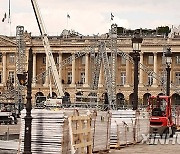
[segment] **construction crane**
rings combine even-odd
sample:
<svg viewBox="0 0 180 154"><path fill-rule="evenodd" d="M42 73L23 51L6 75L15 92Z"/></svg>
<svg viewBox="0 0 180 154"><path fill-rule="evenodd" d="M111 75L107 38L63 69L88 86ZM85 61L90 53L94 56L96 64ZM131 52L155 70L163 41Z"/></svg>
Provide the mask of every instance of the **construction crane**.
<svg viewBox="0 0 180 154"><path fill-rule="evenodd" d="M31 1L33 8L36 18L38 25L41 35L41 36L43 43L47 59L48 59L49 67L50 65L51 72L53 76L54 82L57 92L58 98L63 98L64 94L63 90L62 89L62 84L60 80L56 66L54 60L53 55L51 50L49 41L47 35L44 24L43 23L42 17L41 17L39 8L38 7L37 1L35 0L31 0Z"/></svg>

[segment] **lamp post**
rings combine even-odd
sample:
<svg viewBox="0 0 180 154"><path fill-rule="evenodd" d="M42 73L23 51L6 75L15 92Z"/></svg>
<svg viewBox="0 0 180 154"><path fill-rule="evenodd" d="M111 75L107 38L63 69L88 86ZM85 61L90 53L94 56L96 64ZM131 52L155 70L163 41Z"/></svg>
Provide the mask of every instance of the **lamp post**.
<svg viewBox="0 0 180 154"><path fill-rule="evenodd" d="M167 78L166 93L167 96L170 96L170 75L171 67L172 59L172 55L171 48L167 48L165 55L166 59L166 66Z"/></svg>
<svg viewBox="0 0 180 154"><path fill-rule="evenodd" d="M32 89L32 77L33 69L32 71L33 65L33 61L32 48L30 48L29 51L28 69L28 73L27 90L27 95L26 100L27 98L26 109L26 116L24 117L25 121L25 125L24 140L24 150L23 154L29 154L33 153L31 151L31 127L32 119L31 112L32 106L31 102L32 96L31 97Z"/></svg>
<svg viewBox="0 0 180 154"><path fill-rule="evenodd" d="M138 81L139 83L138 78L138 65L140 60L140 56L139 52L141 52L141 45L143 40L140 36L139 34L135 34L133 38L132 39L132 43L133 51L132 55L134 62L134 91L133 106L133 110L137 110L138 106Z"/></svg>

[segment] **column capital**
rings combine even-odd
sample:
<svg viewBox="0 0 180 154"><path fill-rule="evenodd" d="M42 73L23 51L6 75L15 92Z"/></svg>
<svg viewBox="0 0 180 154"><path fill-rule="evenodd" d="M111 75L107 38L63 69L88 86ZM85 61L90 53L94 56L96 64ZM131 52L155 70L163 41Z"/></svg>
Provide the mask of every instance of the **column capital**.
<svg viewBox="0 0 180 154"><path fill-rule="evenodd" d="M2 52L2 55L5 56L6 56L7 53L6 52Z"/></svg>
<svg viewBox="0 0 180 154"><path fill-rule="evenodd" d="M152 53L155 55L157 55L158 52L157 51Z"/></svg>
<svg viewBox="0 0 180 154"><path fill-rule="evenodd" d="M140 52L140 56L143 56L144 52Z"/></svg>

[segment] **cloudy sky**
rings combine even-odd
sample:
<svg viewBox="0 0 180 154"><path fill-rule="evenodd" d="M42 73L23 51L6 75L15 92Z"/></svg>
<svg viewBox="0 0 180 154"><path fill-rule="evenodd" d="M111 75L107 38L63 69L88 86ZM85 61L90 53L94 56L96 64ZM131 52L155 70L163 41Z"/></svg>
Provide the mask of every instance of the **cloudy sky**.
<svg viewBox="0 0 180 154"><path fill-rule="evenodd" d="M108 32L111 24L111 11L114 16L113 22L117 23L117 25L132 29L141 28L156 28L157 26L172 25L178 26L180 23L180 0L37 0L39 5L40 9L46 28L48 34L53 35L60 35L63 29L72 29L84 35L102 34ZM8 15L9 9L8 4L9 0L0 0L0 31L0 35L15 35L16 25L23 25L28 32L32 32L33 35L39 35L39 31L31 3L31 0L11 0L11 24L8 23ZM7 17L4 22L1 21L3 18L6 11ZM69 14L71 18L67 18L67 14Z"/></svg>

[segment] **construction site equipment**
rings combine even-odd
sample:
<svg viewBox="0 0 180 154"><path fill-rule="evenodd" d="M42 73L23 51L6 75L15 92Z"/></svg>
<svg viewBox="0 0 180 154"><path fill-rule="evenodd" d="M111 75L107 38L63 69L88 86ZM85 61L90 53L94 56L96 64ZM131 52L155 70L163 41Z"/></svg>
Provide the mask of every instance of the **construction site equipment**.
<svg viewBox="0 0 180 154"><path fill-rule="evenodd" d="M54 79L54 84L55 84L58 96L58 98L59 98L63 99L62 98L64 95L64 93L62 89L62 86L58 73L54 60L52 52L50 46L49 42L45 28L45 26L44 26L42 18L40 14L40 9L39 11L38 5L36 0L31 0L31 1L33 8L36 18L40 32L46 54L46 56L48 60L49 66Z"/></svg>
<svg viewBox="0 0 180 154"><path fill-rule="evenodd" d="M31 152L35 154L42 153L46 153L50 154L61 153L62 147L63 128L64 122L64 115L62 111L54 111L39 109L33 109L31 114L33 118L32 123L31 136L32 134L31 141ZM22 116L21 120L20 137L20 141L19 139L20 145L18 152L19 154L23 153L24 147L24 140L25 126L24 128L25 123L24 118L26 114L26 111L24 110L21 112Z"/></svg>
<svg viewBox="0 0 180 154"><path fill-rule="evenodd" d="M166 80L165 82L163 78L162 80L162 76L157 74L158 73L156 73L151 69L149 68L145 65L141 63L139 63L139 68L149 75L153 76L152 77L160 82L163 88L164 93L166 89ZM117 54L121 56L125 59L132 63L133 64L134 62L132 57L128 54L122 51L119 50L118 49ZM180 94L180 91L178 87L173 83L171 83L171 87L173 91L174 90L177 94Z"/></svg>
<svg viewBox="0 0 180 154"><path fill-rule="evenodd" d="M25 95L24 90L24 85L23 85L19 82L17 78L19 74L20 76L23 75L25 73L26 63L25 45L24 38L24 26L17 26L16 29L16 42L17 46L16 63L16 74L15 78L16 76L15 84L16 82L15 86L17 93L16 98L15 96L16 100L15 98L16 103L18 106L18 113L20 116L20 111L21 111L23 107L24 101L23 95Z"/></svg>
<svg viewBox="0 0 180 154"><path fill-rule="evenodd" d="M1 95L0 96L1 103L7 104L10 103L14 103L15 107L15 109L19 112L16 114L20 115L20 111L22 110L24 102L24 87L20 85L18 80L17 79L17 74L22 74L25 72L26 64L25 60L26 60L25 50L24 35L24 27L22 26L17 26L16 29L16 43L12 42L14 45L15 43L17 48L16 61L16 68L15 75L14 77L10 76L8 76L8 79L3 91ZM7 41L6 38L1 38L3 39Z"/></svg>
<svg viewBox="0 0 180 154"><path fill-rule="evenodd" d="M112 80L111 85L112 83L112 105L115 106L116 104L116 74L117 70L116 72L117 66L117 26L116 24L112 24L111 27L110 36L110 40L111 48L110 46L111 52L111 71L112 69L111 73L112 77L111 75Z"/></svg>
<svg viewBox="0 0 180 154"><path fill-rule="evenodd" d="M1 101L0 106L0 125L1 123L8 124L17 124L17 116L15 107L15 103L2 103Z"/></svg>
<svg viewBox="0 0 180 154"><path fill-rule="evenodd" d="M33 119L32 124L32 133L31 148L32 148L31 152L35 154L42 153L50 153L54 154L56 153L65 154L69 153L73 154L78 153L89 153L101 151L109 151L110 145L111 116L111 113L106 111L101 111L78 109L71 109L68 108L64 109L57 110L37 109L32 109L32 115ZM24 135L25 129L24 124L25 122L23 117L25 116L25 110L22 111L20 132L19 145L18 152L19 154L23 152L24 144Z"/></svg>
<svg viewBox="0 0 180 154"><path fill-rule="evenodd" d="M125 110L112 110L111 112L112 116L111 121L111 127L110 146L112 148L120 148L126 146L127 146L130 144L135 144L141 142L142 138L142 134L146 136L149 132L149 113L146 111L140 110L142 111L137 112L131 109L127 109Z"/></svg>
<svg viewBox="0 0 180 154"><path fill-rule="evenodd" d="M150 124L150 134L158 134L162 136L163 134L168 135L166 134L170 134L170 136L173 136L174 132L175 134L176 127L175 123L173 121L172 114L171 101L171 97L169 96L150 96L149 101L149 105L148 109L151 111Z"/></svg>
<svg viewBox="0 0 180 154"><path fill-rule="evenodd" d="M112 25L111 30L110 36L111 38L111 59L110 63L106 52L102 52L104 49L105 51L105 46L101 45L100 54L101 52L100 56L99 53L96 58L97 65L101 66L101 57L106 67L105 68L105 76L107 92L109 103L109 105L113 107L113 109L115 105L116 87L116 78L115 76L116 72L116 68L117 50L117 25ZM51 71L52 72L55 84L56 87L58 92L58 96L63 97L64 95L62 88L62 85L58 75L57 69L54 61L47 35L42 20L38 6L36 0L31 0L36 18L38 23L39 29L42 37L43 43L49 63ZM100 68L99 66L96 72L97 72L95 78L93 78L94 80L93 84L94 84L93 90L96 89L97 84L98 86L99 73ZM153 77L157 79L157 75L152 71L148 72L149 73L155 76ZM140 68L146 71L145 67ZM131 59L132 57L128 59L132 60ZM110 69L107 68L112 68Z"/></svg>

